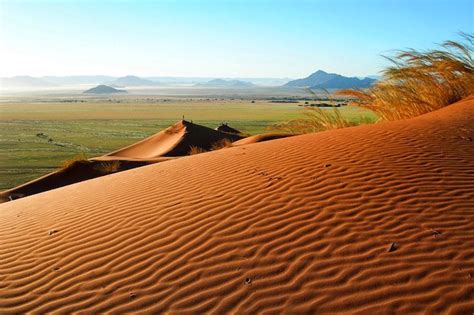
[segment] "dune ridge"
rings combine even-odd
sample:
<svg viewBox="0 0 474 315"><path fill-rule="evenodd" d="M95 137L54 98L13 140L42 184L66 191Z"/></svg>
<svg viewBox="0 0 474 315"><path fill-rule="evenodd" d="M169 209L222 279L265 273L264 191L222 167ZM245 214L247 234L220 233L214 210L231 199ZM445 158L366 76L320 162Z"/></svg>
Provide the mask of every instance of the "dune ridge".
<svg viewBox="0 0 474 315"><path fill-rule="evenodd" d="M159 132L138 142L104 155L74 163L68 167L53 172L13 188L0 192L0 203L20 198L94 178L154 163L164 162L190 153L192 147L197 147L206 150L212 149L214 145L218 145L222 141L235 141L243 138L243 136L214 130L210 128L182 120ZM116 164L114 169L107 171L107 164L111 165ZM226 126L230 130L234 129Z"/></svg>
<svg viewBox="0 0 474 315"><path fill-rule="evenodd" d="M474 311L474 110L474 96L443 109L411 120L336 130L247 145L176 159L86 181L0 205L0 313L86 311L90 312L257 313L335 312L470 313Z"/></svg>
<svg viewBox="0 0 474 315"><path fill-rule="evenodd" d="M233 142L232 145L235 146L245 145L262 142L294 136L294 134L276 133L269 133L265 134L259 134L247 137L243 139Z"/></svg>

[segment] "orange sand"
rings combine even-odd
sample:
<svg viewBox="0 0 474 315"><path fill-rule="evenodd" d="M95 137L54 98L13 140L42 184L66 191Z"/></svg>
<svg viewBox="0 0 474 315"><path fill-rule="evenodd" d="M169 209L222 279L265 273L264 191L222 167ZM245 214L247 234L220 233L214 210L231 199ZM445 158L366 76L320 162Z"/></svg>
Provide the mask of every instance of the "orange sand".
<svg viewBox="0 0 474 315"><path fill-rule="evenodd" d="M0 205L0 313L37 312L90 312L255 313L350 312L407 313L411 312L472 314L474 307L474 97L438 111L415 119L304 135L185 157L75 184Z"/></svg>

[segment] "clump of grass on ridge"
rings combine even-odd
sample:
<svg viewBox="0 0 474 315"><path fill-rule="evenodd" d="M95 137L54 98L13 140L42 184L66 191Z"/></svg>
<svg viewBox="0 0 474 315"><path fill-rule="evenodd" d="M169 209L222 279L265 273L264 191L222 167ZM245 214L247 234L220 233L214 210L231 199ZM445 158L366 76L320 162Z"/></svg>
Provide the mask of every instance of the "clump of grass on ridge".
<svg viewBox="0 0 474 315"><path fill-rule="evenodd" d="M94 169L102 173L108 174L116 172L120 170L120 165L121 167L120 161L116 160L112 161L107 161L101 162L94 166Z"/></svg>
<svg viewBox="0 0 474 315"><path fill-rule="evenodd" d="M442 44L439 49L420 51L412 49L399 51L394 57L386 57L393 65L384 70L382 79L370 88L364 91L356 90L343 90L338 93L357 97L355 104L374 112L383 120L389 121L410 118L436 110L460 100L474 92L474 63L472 58L474 35L461 33L464 42L447 41Z"/></svg>
<svg viewBox="0 0 474 315"><path fill-rule="evenodd" d="M212 151L221 149L231 147L232 145L232 141L229 141L231 140L224 138L226 139L223 139L214 143L211 148Z"/></svg>
<svg viewBox="0 0 474 315"><path fill-rule="evenodd" d="M207 152L206 150L200 147L195 146L191 146L190 148L189 155L193 155Z"/></svg>
<svg viewBox="0 0 474 315"><path fill-rule="evenodd" d="M64 170L69 168L73 165L78 162L83 162L87 161L87 156L83 153L81 153L76 155L71 158L64 161L62 163L60 166L61 170Z"/></svg>

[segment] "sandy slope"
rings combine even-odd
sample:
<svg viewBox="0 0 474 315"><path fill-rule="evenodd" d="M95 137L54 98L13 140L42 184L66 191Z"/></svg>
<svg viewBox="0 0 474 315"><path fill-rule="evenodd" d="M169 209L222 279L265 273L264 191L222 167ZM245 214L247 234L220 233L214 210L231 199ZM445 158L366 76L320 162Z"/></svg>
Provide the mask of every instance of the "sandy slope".
<svg viewBox="0 0 474 315"><path fill-rule="evenodd" d="M411 120L304 135L181 158L83 182L0 205L0 313L35 311L40 313L84 310L100 312L246 312L290 313L301 312L446 312L472 314L474 307L474 97L436 112Z"/></svg>

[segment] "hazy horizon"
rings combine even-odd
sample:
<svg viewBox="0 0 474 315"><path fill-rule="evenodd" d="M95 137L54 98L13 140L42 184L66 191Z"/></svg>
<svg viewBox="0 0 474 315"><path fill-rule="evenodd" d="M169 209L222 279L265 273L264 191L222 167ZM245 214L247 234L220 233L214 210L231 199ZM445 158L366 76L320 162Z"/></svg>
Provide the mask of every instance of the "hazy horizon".
<svg viewBox="0 0 474 315"><path fill-rule="evenodd" d="M423 49L448 39L456 39L459 31L472 32L473 2L464 0L452 1L443 0L433 1L372 1L209 1L51 1L4 1L0 2L1 20L0 77L27 75L35 77L48 76L104 75L119 77L131 74L142 77L302 78L319 69L344 75L362 77L378 74L385 63L379 54L389 54L393 49L410 47Z"/></svg>

